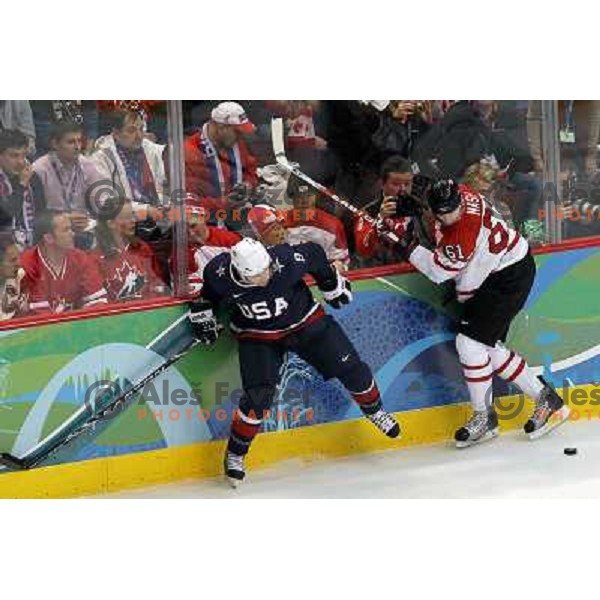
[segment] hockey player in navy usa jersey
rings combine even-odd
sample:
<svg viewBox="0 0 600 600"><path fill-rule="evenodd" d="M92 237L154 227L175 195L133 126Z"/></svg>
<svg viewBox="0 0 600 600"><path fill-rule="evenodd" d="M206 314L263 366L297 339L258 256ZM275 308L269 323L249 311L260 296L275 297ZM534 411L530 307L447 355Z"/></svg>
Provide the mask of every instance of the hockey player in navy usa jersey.
<svg viewBox="0 0 600 600"><path fill-rule="evenodd" d="M519 354L504 346L512 321L524 306L534 282L536 268L527 241L505 223L487 204L480 194L451 180L442 180L432 185L427 200L436 218L436 246L433 252L421 246L409 235L403 242L405 256L419 271L438 284L451 279L455 281L458 301L464 304L456 345L474 411L472 417L455 434L457 448L465 447L496 437L499 431L498 418L493 406L492 379L495 375L515 384L535 401L534 412L523 427L530 440L537 439L555 427L567 421L570 410L553 388L535 374Z"/></svg>
<svg viewBox="0 0 600 600"><path fill-rule="evenodd" d="M286 351L292 351L317 369L325 379L338 378L358 404L365 416L388 437L395 438L400 435L400 428L394 417L384 410L376 383L370 368L360 357L341 327L314 298L303 277L309 273L323 292L324 300L336 309L353 300L349 282L330 265L322 248L313 242L292 246L285 244L266 248L256 240L245 238L233 247L230 254L222 254L212 259L205 269L201 306L193 311L192 321L198 338L207 344L217 340L217 323L212 309L223 305L231 314L231 330L239 341L239 359L243 390L238 411L234 415L225 457L225 473L234 488L245 476L244 459L254 438L259 431L265 411L269 410L273 401L281 367Z"/></svg>

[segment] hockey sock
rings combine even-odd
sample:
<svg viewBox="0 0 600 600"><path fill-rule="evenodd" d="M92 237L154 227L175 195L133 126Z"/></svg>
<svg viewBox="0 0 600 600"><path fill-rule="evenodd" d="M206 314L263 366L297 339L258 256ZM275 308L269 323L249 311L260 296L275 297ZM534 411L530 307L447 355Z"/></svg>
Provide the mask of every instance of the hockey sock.
<svg viewBox="0 0 600 600"><path fill-rule="evenodd" d="M239 410L235 413L232 421L231 430L228 446L228 450L236 454L245 455L248 451L252 441L259 431L266 414L272 404L275 392L275 386L268 384L255 386L244 390L244 394L240 400Z"/></svg>
<svg viewBox="0 0 600 600"><path fill-rule="evenodd" d="M259 431L263 421L246 415L240 410L235 412L232 422L228 446L228 450L238 455L246 455L254 438Z"/></svg>
<svg viewBox="0 0 600 600"><path fill-rule="evenodd" d="M498 342L495 347L490 349L490 354L494 369L494 373L508 382L514 383L526 394L537 401L540 397L541 392L544 386L541 382L534 374L524 359L520 355L513 351L508 349Z"/></svg>
<svg viewBox="0 0 600 600"><path fill-rule="evenodd" d="M357 403L364 414L369 415L373 414L382 408L382 404L379 391L376 383L373 378L368 388L361 392L353 392L349 390L353 398Z"/></svg>
<svg viewBox="0 0 600 600"><path fill-rule="evenodd" d="M460 333L456 339L456 345L460 361L473 408L476 412L486 411L493 405L492 387L492 378L493 372L492 361L485 345L470 338Z"/></svg>
<svg viewBox="0 0 600 600"><path fill-rule="evenodd" d="M370 368L366 363L360 360L353 368L347 369L337 375L338 378L352 396L359 406L364 414L369 415L373 414L382 408L382 405L379 391Z"/></svg>

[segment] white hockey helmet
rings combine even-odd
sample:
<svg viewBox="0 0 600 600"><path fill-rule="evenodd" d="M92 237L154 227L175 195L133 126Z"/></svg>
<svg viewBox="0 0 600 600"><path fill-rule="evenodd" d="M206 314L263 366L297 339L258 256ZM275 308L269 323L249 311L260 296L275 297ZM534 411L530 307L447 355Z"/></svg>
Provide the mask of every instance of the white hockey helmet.
<svg viewBox="0 0 600 600"><path fill-rule="evenodd" d="M246 279L261 274L270 266L271 258L264 245L257 240L250 238L244 238L231 248L231 256L232 264L242 278Z"/></svg>

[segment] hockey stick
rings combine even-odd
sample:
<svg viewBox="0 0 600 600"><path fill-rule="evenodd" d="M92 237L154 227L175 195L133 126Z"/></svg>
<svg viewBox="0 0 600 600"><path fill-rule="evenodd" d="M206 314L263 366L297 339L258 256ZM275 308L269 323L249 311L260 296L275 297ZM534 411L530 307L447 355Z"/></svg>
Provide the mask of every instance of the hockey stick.
<svg viewBox="0 0 600 600"><path fill-rule="evenodd" d="M0 453L0 464L11 470L23 470L31 468L45 460L78 437L93 428L97 423L111 419L148 383L160 375L189 352L195 346L200 342L193 338L184 348L165 361L141 380L116 398L109 402L111 395L110 390L102 393L99 399L94 401L95 404L109 403L87 419L86 411L78 414L80 422L64 435L65 427L60 428L54 435L55 440L46 440L36 447L43 448L42 452L36 453L34 449L21 458L8 453ZM68 425L72 424L70 419Z"/></svg>
<svg viewBox="0 0 600 600"><path fill-rule="evenodd" d="M380 234L392 243L400 243L400 238L390 230L380 230L378 221L351 203L336 194L304 173L294 164L288 160L285 153L284 138L283 118L273 118L271 124L272 143L276 161L280 166L306 183L317 190L337 204L376 227Z"/></svg>

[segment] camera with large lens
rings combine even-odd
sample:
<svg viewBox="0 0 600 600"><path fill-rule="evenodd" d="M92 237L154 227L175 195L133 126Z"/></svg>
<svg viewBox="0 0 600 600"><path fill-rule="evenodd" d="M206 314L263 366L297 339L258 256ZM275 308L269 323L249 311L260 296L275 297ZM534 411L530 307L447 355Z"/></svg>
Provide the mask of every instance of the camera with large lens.
<svg viewBox="0 0 600 600"><path fill-rule="evenodd" d="M418 217L422 212L422 208L420 202L415 196L408 194L400 194L394 198L396 206L395 215L397 217Z"/></svg>

